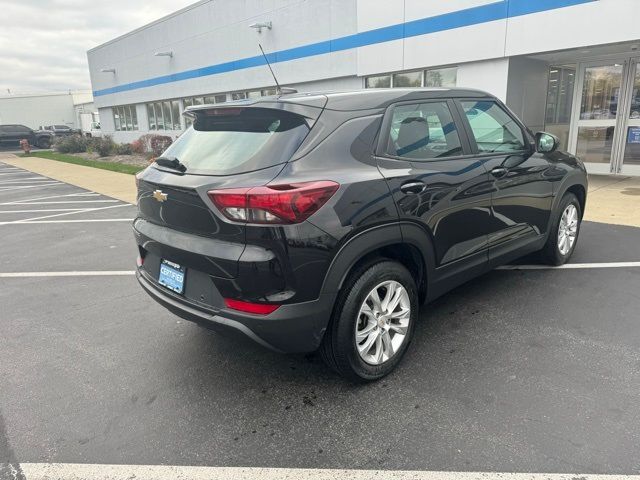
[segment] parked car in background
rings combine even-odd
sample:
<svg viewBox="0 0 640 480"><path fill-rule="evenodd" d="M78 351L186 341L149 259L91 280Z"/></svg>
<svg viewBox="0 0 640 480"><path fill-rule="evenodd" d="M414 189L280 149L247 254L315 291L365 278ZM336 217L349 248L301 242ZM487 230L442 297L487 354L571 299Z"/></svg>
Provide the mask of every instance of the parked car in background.
<svg viewBox="0 0 640 480"><path fill-rule="evenodd" d="M372 89L363 91L284 95L222 105L189 107L186 112L194 124L138 177L138 214L133 224L139 251L137 278L148 294L175 314L211 329L239 332L259 343L282 352L319 351L328 365L352 381L371 381L385 376L399 363L411 341L420 306L480 274L536 251L544 262L559 266L568 260L575 249L587 195L587 177L584 165L575 156L557 151L558 139L542 131L534 135L496 98L484 92L462 89Z"/></svg>
<svg viewBox="0 0 640 480"><path fill-rule="evenodd" d="M30 128L23 125L11 124L6 125L0 125L0 143L4 146L12 146L19 147L21 139L27 139L32 146L36 146L42 148L49 148L53 142L54 134L53 132L46 130L39 130L35 131Z"/></svg>
<svg viewBox="0 0 640 480"><path fill-rule="evenodd" d="M62 136L68 136L72 135L81 134L81 130L72 128L66 125L49 125L44 127L43 129L54 133L54 135L59 137Z"/></svg>

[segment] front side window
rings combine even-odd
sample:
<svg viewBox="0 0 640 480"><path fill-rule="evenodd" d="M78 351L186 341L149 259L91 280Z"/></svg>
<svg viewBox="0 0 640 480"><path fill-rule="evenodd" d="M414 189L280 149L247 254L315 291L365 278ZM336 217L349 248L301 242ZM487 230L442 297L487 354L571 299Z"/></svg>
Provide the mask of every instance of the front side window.
<svg viewBox="0 0 640 480"><path fill-rule="evenodd" d="M495 101L480 100L482 101L462 101L461 104L468 119L479 153L504 152L513 152L525 150L524 134L521 128Z"/></svg>
<svg viewBox="0 0 640 480"><path fill-rule="evenodd" d="M446 102L432 102L428 103L401 105L394 108L390 128L387 153L394 156L416 160L425 160L459 155L463 153L457 130L448 106Z"/></svg>

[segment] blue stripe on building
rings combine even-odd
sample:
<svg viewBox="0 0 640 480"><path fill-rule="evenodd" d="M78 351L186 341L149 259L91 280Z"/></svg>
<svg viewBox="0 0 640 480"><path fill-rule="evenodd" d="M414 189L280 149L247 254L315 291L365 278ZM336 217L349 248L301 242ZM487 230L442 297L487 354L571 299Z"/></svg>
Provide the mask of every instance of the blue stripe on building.
<svg viewBox="0 0 640 480"><path fill-rule="evenodd" d="M284 62L396 40L480 24L520 16L593 2L599 0L503 0L480 6L358 33L342 37L274 52L267 55L269 62L274 63ZM94 91L94 96L101 96L185 80L246 69L264 65L266 60L261 56L253 56L227 62L129 83Z"/></svg>

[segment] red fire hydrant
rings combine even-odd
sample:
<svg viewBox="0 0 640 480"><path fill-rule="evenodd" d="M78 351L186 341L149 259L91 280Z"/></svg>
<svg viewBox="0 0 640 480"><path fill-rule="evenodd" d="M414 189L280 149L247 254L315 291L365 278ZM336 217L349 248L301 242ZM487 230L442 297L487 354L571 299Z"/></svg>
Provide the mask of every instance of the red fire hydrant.
<svg viewBox="0 0 640 480"><path fill-rule="evenodd" d="M31 147L29 143L28 139L23 139L21 140L20 141L20 145L25 154L29 154L31 151Z"/></svg>

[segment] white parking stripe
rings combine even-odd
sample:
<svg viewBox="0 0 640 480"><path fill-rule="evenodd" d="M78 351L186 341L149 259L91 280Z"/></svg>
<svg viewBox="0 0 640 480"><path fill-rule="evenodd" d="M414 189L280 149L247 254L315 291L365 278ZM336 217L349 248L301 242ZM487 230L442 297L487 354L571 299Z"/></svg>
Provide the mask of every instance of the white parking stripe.
<svg viewBox="0 0 640 480"><path fill-rule="evenodd" d="M539 265L506 265L495 268L498 270L542 270L551 269L555 270L562 269L581 269L604 268L631 268L640 267L640 262L603 262L601 263L581 263L565 264L561 266Z"/></svg>
<svg viewBox="0 0 640 480"><path fill-rule="evenodd" d="M88 195L90 192L78 192L74 193L66 194L52 195L43 197L39 197L28 199L22 199L11 202L0 203L0 205L6 205L17 204L35 201L52 199L55 198L72 197ZM116 199L111 201L117 201Z"/></svg>
<svg viewBox="0 0 640 480"><path fill-rule="evenodd" d="M602 475L527 473L421 471L365 470L311 469L219 467L167 466L163 465L124 465L23 463L18 466L27 480L110 480L132 478L139 480L159 480L163 479L180 480L331 480L339 479L346 480L369 480L373 479L388 480L573 480L577 478L581 480L640 480L640 475Z"/></svg>
<svg viewBox="0 0 640 480"><path fill-rule="evenodd" d="M95 219L61 220L41 220L25 222L0 222L0 225L26 225L43 224L66 223L81 223L104 222L132 222L135 218L117 218L113 219Z"/></svg>
<svg viewBox="0 0 640 480"><path fill-rule="evenodd" d="M51 182L53 183L42 184L27 186L20 186L5 188L0 188L0 193L5 193L18 190L22 190L30 188L43 188L51 186L66 186L68 185L60 182Z"/></svg>
<svg viewBox="0 0 640 480"><path fill-rule="evenodd" d="M79 213L85 213L116 208L132 206L129 204L120 204L118 205L112 205L104 207L99 207L80 209L75 210L70 212L53 214L54 215L48 215L23 219L7 222L0 222L0 225L4 225L12 223L28 223L33 221L62 216L78 214Z"/></svg>
<svg viewBox="0 0 640 480"><path fill-rule="evenodd" d="M95 276L130 276L135 274L135 271L63 271L59 272L6 272L4 273L0 272L0 278L21 278L44 277L72 277Z"/></svg>
<svg viewBox="0 0 640 480"><path fill-rule="evenodd" d="M120 200L75 200L73 201L62 201L40 202L14 202L0 203L0 205L38 205L61 204L73 204L96 203L116 203Z"/></svg>
<svg viewBox="0 0 640 480"><path fill-rule="evenodd" d="M61 209L44 209L22 210L0 210L0 214L15 213L28 213L51 212L63 212L80 211L85 210L82 208L65 208Z"/></svg>

